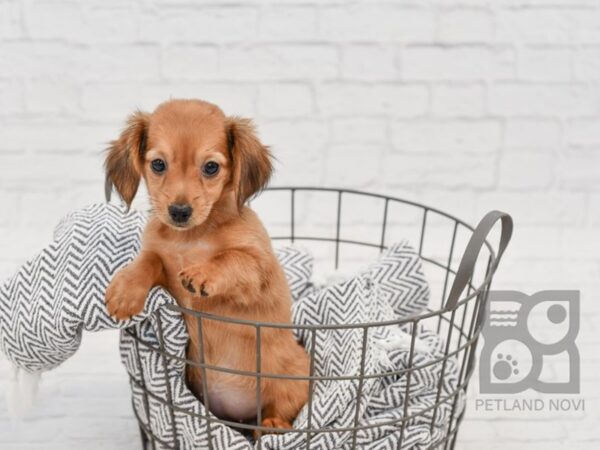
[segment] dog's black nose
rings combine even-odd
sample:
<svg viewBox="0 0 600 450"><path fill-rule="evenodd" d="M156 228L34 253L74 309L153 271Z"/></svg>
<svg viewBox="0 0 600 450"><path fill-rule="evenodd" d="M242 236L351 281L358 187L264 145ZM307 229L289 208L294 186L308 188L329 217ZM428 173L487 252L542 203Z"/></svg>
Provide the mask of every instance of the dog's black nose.
<svg viewBox="0 0 600 450"><path fill-rule="evenodd" d="M190 218L192 214L192 206L185 204L173 204L168 207L169 214L171 218L175 223L180 224L185 224Z"/></svg>

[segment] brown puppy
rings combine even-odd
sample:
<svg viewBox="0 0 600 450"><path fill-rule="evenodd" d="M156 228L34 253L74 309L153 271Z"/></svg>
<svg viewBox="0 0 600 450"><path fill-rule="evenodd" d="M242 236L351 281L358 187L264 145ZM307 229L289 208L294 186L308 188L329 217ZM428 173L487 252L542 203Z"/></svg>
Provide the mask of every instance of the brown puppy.
<svg viewBox="0 0 600 450"><path fill-rule="evenodd" d="M217 106L198 100L172 100L161 105L151 114L138 112L132 115L120 137L111 143L106 160L107 175L125 202L130 206L142 177L147 185L153 212L145 230L141 252L132 263L117 273L106 292L107 309L111 315L122 320L141 312L150 289L158 285L165 287L184 307L226 317L267 322L291 323L291 298L284 274L273 252L269 237L257 216L245 206L246 200L265 186L272 172L270 153L259 141L250 120L226 117ZM256 329L252 326L203 319L204 358L207 364L239 370L256 371ZM256 378L208 370L207 378L210 411L219 417L236 421L252 420L257 414ZM266 378L261 381L262 426L287 429L307 399L307 381ZM305 351L295 340L290 330L265 328L261 332L261 373L307 376L309 363ZM190 339L187 358L199 361L198 323L193 317L185 316ZM199 398L202 394L201 369L188 367L188 384Z"/></svg>

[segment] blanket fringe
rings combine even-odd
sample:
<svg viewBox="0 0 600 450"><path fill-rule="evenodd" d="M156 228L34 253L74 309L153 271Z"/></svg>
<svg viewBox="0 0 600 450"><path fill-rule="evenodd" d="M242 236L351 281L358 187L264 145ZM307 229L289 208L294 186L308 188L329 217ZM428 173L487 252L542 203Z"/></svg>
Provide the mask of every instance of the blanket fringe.
<svg viewBox="0 0 600 450"><path fill-rule="evenodd" d="M25 418L32 408L37 397L39 383L41 376L41 372L31 373L12 365L12 375L6 390L6 399L9 416L14 420L19 420Z"/></svg>

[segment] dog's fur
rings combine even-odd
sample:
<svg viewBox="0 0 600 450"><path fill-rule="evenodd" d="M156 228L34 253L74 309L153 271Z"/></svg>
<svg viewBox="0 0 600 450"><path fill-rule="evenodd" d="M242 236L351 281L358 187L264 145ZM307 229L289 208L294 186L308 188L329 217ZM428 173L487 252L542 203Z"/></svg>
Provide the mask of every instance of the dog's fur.
<svg viewBox="0 0 600 450"><path fill-rule="evenodd" d="M133 262L116 274L106 292L107 309L112 316L122 320L141 312L150 288L159 285L165 287L183 307L226 317L266 322L291 323L291 299L285 276L273 252L268 235L255 213L244 205L249 198L265 186L272 172L270 151L257 138L252 123L246 119L226 117L217 106L198 100L171 100L161 105L151 114L139 112L132 115L119 138L111 143L105 163L107 175L127 205L131 205L141 180L146 182L152 206L152 214L144 233L142 250ZM254 326L202 319L205 363L216 366L256 372L256 330ZM253 420L257 414L256 377L235 375L209 369L206 376L210 410L219 417L237 421ZM288 428L308 397L307 381L264 378L261 383L263 427ZM301 376L308 376L308 357L289 329L261 328L261 373ZM190 338L187 358L200 362L200 346L197 319L184 315ZM194 209L186 224L176 223L169 213L169 205L186 204ZM201 369L188 366L187 377L189 386L198 397L202 397ZM216 176L208 177L201 171L208 160L221 165ZM159 174L152 170L152 160L161 159L166 163L166 170Z"/></svg>

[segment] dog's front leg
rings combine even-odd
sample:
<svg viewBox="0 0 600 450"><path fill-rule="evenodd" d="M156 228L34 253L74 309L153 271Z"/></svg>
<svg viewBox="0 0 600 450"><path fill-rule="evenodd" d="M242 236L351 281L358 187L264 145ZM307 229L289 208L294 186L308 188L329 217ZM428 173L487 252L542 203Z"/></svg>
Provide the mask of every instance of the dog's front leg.
<svg viewBox="0 0 600 450"><path fill-rule="evenodd" d="M204 297L242 293L259 288L261 284L261 270L258 266L258 259L250 250L232 249L218 254L206 262L190 266L180 272L179 276L182 286L192 294Z"/></svg>
<svg viewBox="0 0 600 450"><path fill-rule="evenodd" d="M117 273L106 290L105 299L109 314L119 320L124 320L142 312L149 292L154 286L161 285L165 285L165 273L162 261L156 253L143 250L130 264Z"/></svg>

